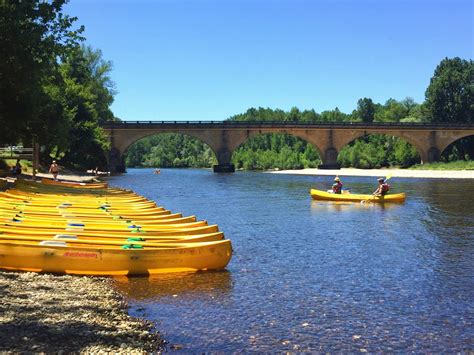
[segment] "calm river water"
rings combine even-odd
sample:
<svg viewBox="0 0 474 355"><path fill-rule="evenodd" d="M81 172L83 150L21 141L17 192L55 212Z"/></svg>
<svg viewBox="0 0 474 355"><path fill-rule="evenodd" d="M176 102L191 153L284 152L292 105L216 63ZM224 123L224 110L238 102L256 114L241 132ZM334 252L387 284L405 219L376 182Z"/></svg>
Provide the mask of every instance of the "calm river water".
<svg viewBox="0 0 474 355"><path fill-rule="evenodd" d="M163 169L159 176L149 170L130 169L126 175L110 178L111 185L130 188L173 211L196 216L220 227L233 244L234 255L226 271L191 274L175 274L118 280L117 285L130 301L132 314L154 321L171 349L176 348L186 352L268 352L338 351L449 352L474 349L474 180L406 179L392 178L392 191L406 191L409 197L403 205L342 204L312 201L309 194L310 187L325 189L332 184L332 178L245 172L230 174L215 174L208 170ZM355 177L342 180L355 192L366 193L376 188L375 178Z"/></svg>

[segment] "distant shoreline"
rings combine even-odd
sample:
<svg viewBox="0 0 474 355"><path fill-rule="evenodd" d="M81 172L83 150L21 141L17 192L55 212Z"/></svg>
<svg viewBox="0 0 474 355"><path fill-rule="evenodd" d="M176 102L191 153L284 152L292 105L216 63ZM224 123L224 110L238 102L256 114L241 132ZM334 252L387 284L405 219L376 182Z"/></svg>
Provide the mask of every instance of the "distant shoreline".
<svg viewBox="0 0 474 355"><path fill-rule="evenodd" d="M422 178L445 179L474 179L474 170L420 170L398 169L366 169L344 168L337 170L330 170L311 168L305 168L307 169L295 170L284 170L266 171L269 173L282 174L303 175L326 176L352 176L381 177L388 176L406 178Z"/></svg>

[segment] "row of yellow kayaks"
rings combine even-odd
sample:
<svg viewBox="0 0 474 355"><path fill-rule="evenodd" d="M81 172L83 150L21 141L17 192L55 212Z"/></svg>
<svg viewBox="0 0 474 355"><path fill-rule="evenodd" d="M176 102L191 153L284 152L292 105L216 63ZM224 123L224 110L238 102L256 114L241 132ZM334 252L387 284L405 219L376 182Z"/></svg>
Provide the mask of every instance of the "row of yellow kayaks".
<svg viewBox="0 0 474 355"><path fill-rule="evenodd" d="M17 180L15 187L0 192L0 268L4 269L90 275L124 275L219 269L224 268L231 259L232 251L231 243L215 225L210 225L205 221L198 221L195 216L184 216L174 213L131 191L106 187L58 183L44 180L40 182Z"/></svg>
<svg viewBox="0 0 474 355"><path fill-rule="evenodd" d="M363 194L354 194L350 193L336 194L324 191L313 189L311 189L310 192L312 198L316 200L335 201L368 202L380 203L391 202L401 203L405 201L406 197L405 193L389 194L382 196L378 196Z"/></svg>

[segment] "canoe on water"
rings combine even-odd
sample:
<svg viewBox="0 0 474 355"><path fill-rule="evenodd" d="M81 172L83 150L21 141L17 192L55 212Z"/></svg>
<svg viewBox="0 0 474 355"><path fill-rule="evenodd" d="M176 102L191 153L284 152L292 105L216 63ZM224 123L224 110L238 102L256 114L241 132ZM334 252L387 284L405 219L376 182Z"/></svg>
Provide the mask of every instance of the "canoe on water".
<svg viewBox="0 0 474 355"><path fill-rule="evenodd" d="M327 193L329 192L313 189L311 189L310 193L313 199L317 200L336 201L349 201L358 202L363 201L379 203L392 202L396 202L400 203L405 201L406 196L405 193L389 194L382 196L378 196L363 194L354 194L350 193L340 194Z"/></svg>

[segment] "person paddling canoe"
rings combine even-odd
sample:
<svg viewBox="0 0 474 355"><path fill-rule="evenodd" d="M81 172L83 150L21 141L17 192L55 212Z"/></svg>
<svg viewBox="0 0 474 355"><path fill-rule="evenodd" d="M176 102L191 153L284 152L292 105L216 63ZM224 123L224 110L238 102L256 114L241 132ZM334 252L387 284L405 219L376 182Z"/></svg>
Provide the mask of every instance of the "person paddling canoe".
<svg viewBox="0 0 474 355"><path fill-rule="evenodd" d="M338 176L337 175L334 179L334 184L332 186L332 192L335 194L340 194L342 193L342 189L343 185Z"/></svg>
<svg viewBox="0 0 474 355"><path fill-rule="evenodd" d="M388 192L390 189L390 185L386 183L385 179L381 177L377 179L378 183L378 187L377 188L373 193L374 196L385 196Z"/></svg>

